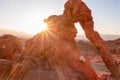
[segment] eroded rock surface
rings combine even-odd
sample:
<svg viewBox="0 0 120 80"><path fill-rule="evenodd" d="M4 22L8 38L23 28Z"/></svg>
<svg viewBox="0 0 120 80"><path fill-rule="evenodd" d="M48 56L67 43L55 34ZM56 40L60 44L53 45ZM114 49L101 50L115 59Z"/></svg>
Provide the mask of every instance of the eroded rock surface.
<svg viewBox="0 0 120 80"><path fill-rule="evenodd" d="M23 49L22 50L22 45L20 40L16 37L11 35L4 35L0 37L0 58L3 59L7 59L11 60L14 54L16 54L21 53Z"/></svg>
<svg viewBox="0 0 120 80"><path fill-rule="evenodd" d="M119 64L114 60L110 54L110 52L104 41L100 36L98 32L94 30L94 24L93 19L91 14L91 10L87 7L85 3L80 0L68 0L65 5L64 16L65 14L68 18L69 19L74 22L74 23L79 22L81 26L85 32L86 36L98 51L100 53L101 57L103 60L105 64L110 71L111 72L111 76L112 76L114 80L119 80L120 78L120 66L118 66Z"/></svg>
<svg viewBox="0 0 120 80"><path fill-rule="evenodd" d="M9 62L10 61L5 61L5 63L8 63L10 68L11 78L12 76L13 80L17 79L22 80L22 79L27 80L33 80L33 79L37 80L41 79L42 80L49 80L47 79L54 80L85 80L84 76L79 76L82 74L76 72L78 70L79 72L82 71L86 77L90 80L97 80L98 78L96 74L95 74L93 70L88 63L90 61L86 59L84 63L83 59L80 63L79 56L81 55L77 54L74 54L74 57L72 52L62 51L68 49L66 50L75 49L68 43L70 42L62 43L63 44L57 42L59 42L59 38L57 38L55 33L53 34L48 31L49 32L43 32L36 35L31 39L27 41L26 42L25 49L23 52L22 57L21 55L17 55L15 56L20 58L20 62L18 59L18 62L11 65ZM119 78L119 69L120 71L118 64L113 60L109 53L109 51L101 37L100 37L98 32L93 29L94 26L92 18L90 9L87 7L85 3L80 0L68 0L65 5L65 9L62 15L59 15L60 20L52 24L56 24L51 26L56 26L58 27L58 23L61 28L61 26L66 26L73 27L74 25L74 23L79 22L85 32L85 33L87 37L94 45L97 48L101 55L103 60L106 64L106 65L110 70L112 72L113 78L117 78L114 80L118 80ZM6 36L2 36L2 39L0 39L1 50L0 50L2 54L1 53L1 58L8 59L10 60L15 53L19 53L22 51L21 44L18 43L21 42L14 37L10 38L9 37L11 36L8 35ZM65 34L60 36L58 34L57 36L66 38L68 36L72 37L70 36L72 35L67 35ZM55 19L56 20L58 16L54 17L56 18L52 18L53 20ZM2 66L6 71L7 68L3 66ZM68 22L72 24L66 24L66 22L68 23ZM56 46L53 48L51 48L51 46ZM107 63L109 60L110 64ZM63 22L61 23L58 22L61 21ZM68 56L67 52L68 53L70 54ZM62 53L66 53L66 54L62 54ZM67 31L66 31L67 33L69 32ZM113 66L110 65L113 64ZM63 27L61 30L62 31ZM74 44L74 39L73 42ZM18 44L20 45L15 45Z"/></svg>
<svg viewBox="0 0 120 80"><path fill-rule="evenodd" d="M47 32L43 32L41 33L40 33L36 35L31 39L26 41L26 49L24 51L25 55L26 53L26 58L24 59L26 64L30 65L29 69L25 77L24 76L24 80L30 80L34 79L39 80L39 79L44 80L49 80L47 79L54 80L62 80L60 79L65 80L86 80L86 79L83 75L83 74L72 69L67 66L69 65L65 63L66 61L65 56L67 59L67 55L65 53L61 53L64 55L61 55L60 52L62 52L60 48L64 45L60 44L59 45L57 48L59 51L53 50L55 49L55 45L58 44L59 40L55 38L50 34ZM66 47L64 46L63 48L65 49ZM70 55L69 56L70 58Z"/></svg>

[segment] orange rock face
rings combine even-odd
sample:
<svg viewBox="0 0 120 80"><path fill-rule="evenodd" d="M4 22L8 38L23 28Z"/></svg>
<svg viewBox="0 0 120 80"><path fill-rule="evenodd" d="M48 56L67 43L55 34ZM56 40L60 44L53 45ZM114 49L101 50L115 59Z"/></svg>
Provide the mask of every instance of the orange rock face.
<svg viewBox="0 0 120 80"><path fill-rule="evenodd" d="M48 31L46 31L36 35L31 39L26 42L26 50L25 48L24 52L29 58L30 56L29 61L33 60L33 56L37 58L38 58L39 62L40 60L40 66L43 66L45 68L46 66L52 69L52 68L57 67L58 71L60 69L70 68L76 70L74 71L82 72L87 78L92 80L93 79L97 79L97 75L96 74L92 68L87 58L82 63L79 58L82 54L78 51L77 46L76 46L74 38L75 38L77 32L75 27L73 23L74 22L69 21L64 15L57 16L53 15L55 16L51 16L46 19L47 23L51 22L49 23L52 23L48 25ZM37 64L35 65L39 64L39 63L36 63L36 61L33 62ZM87 70L84 69L86 68ZM89 73L91 74L86 74ZM59 72L58 73L59 75ZM62 74L63 76L63 73Z"/></svg>
<svg viewBox="0 0 120 80"><path fill-rule="evenodd" d="M0 58L3 59L9 59L10 60L14 54L19 53L23 52L22 51L22 45L20 41L17 37L10 35L4 35L0 37Z"/></svg>
<svg viewBox="0 0 120 80"><path fill-rule="evenodd" d="M24 52L23 50L23 55L15 55L17 53L21 53L22 51L22 45L20 41L20 40L13 36L9 35L5 35L0 37L0 58L3 59L9 59L8 61L6 60L0 60L0 74L9 69L11 74L10 76L14 79L18 79L20 75L22 79L25 73L29 70L33 70L32 73L36 72L37 73L43 72L43 74L41 74L39 78L36 78L36 80L40 80L38 79L41 78L41 75L45 76L41 79L43 80L48 80L48 76L44 74L51 75L48 73L52 72L56 74L58 78L54 79L55 80L59 80L57 79L64 80L70 80L70 78L67 78L68 76L64 74L65 72L69 73L73 72L72 70L80 72L89 80L99 80L98 77L90 64L88 59L81 54L78 50L74 39L76 35L77 32L75 28L74 23L79 22L85 32L87 38L93 43L94 47L96 47L106 65L111 72L114 80L119 80L120 76L120 70L119 66L112 58L109 53L110 53L104 42L97 31L94 31L93 26L94 28L94 23L92 18L90 9L87 7L85 3L80 0L68 0L65 4L64 9L65 7L65 9L62 15L57 16L57 15L50 16L49 18L44 21L48 24L49 30L44 32L39 33L36 35L31 39L26 41L25 48ZM74 80L83 80L85 79L81 79L76 76L75 76ZM16 57L21 59L21 62L17 61ZM24 77L26 78L25 80L29 79L29 76ZM12 58L14 62L9 62ZM50 77L51 80L55 77ZM72 75L77 75L73 73ZM17 63L12 64L15 62ZM33 80L33 78L30 79ZM13 57L14 54L15 56ZM49 72L47 71L50 70Z"/></svg>
<svg viewBox="0 0 120 80"><path fill-rule="evenodd" d="M71 21L74 23L79 22L81 26L85 32L86 37L87 37L96 48L100 54L102 58L105 63L105 64L110 71L113 78L113 79L118 80L120 79L120 65L119 67L115 60L114 61L110 54L110 52L104 41L100 36L98 32L94 30L94 23L92 18L91 11L86 5L85 3L80 0L68 0L65 5L65 9L63 14Z"/></svg>

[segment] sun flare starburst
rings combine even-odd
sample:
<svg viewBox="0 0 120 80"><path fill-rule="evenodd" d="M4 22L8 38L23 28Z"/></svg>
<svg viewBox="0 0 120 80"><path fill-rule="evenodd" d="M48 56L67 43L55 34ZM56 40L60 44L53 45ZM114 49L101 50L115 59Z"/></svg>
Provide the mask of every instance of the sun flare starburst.
<svg viewBox="0 0 120 80"><path fill-rule="evenodd" d="M40 27L40 32L47 30L47 25L46 24L42 24L44 25Z"/></svg>

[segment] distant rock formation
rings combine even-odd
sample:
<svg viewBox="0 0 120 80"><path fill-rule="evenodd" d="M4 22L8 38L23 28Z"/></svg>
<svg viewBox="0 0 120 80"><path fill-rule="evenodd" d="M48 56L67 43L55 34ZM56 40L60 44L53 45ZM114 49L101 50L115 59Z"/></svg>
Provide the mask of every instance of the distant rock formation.
<svg viewBox="0 0 120 80"><path fill-rule="evenodd" d="M80 51L81 50L85 53L87 53L89 51L89 53L91 49L93 52L93 53L98 54L98 53L97 49L88 41L78 40L76 41L78 48L79 46ZM107 46L109 50L112 54L120 54L120 38L113 40L106 40L105 43ZM88 50L88 49L89 49L90 50Z"/></svg>
<svg viewBox="0 0 120 80"><path fill-rule="evenodd" d="M21 53L23 49L22 46L21 42L17 37L7 34L0 37L0 59L6 59L11 60L14 54Z"/></svg>
<svg viewBox="0 0 120 80"><path fill-rule="evenodd" d="M110 40L105 42L109 49L111 53L116 54L120 54L120 38L114 40Z"/></svg>

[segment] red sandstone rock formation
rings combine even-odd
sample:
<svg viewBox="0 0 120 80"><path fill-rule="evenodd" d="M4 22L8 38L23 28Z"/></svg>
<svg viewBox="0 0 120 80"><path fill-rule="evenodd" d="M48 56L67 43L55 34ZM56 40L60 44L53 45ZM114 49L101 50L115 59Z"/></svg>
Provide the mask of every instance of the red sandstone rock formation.
<svg viewBox="0 0 120 80"><path fill-rule="evenodd" d="M47 22L49 27L48 28L49 30L36 35L31 39L27 41L26 42L26 49L24 50L24 54L26 54L29 59L27 60L30 61L34 61L34 65L36 65L43 66L45 68L46 66L52 69L53 68L56 66L58 68L55 70L59 70L59 68L64 69L65 67L68 71L67 67L74 69L76 71L82 72L88 79L93 80L91 79L96 79L97 77L96 73L94 71L91 67L90 63L89 62L86 57L85 61L81 62L80 61L80 56L84 56L77 50L77 45L76 47L74 38L76 35L76 29L74 28L74 24L69 21L64 15L58 15L60 16L54 15L49 17L48 16ZM33 58L34 57L38 58L38 63L35 62ZM25 64L29 63L27 62L23 63ZM31 64L30 62L29 66ZM49 23L50 21L50 25ZM40 65L39 64L40 61ZM69 35L71 36L68 36ZM87 69L84 69L85 68ZM58 73L59 75L59 72Z"/></svg>
<svg viewBox="0 0 120 80"><path fill-rule="evenodd" d="M80 57L80 60L79 59L80 54L72 54L74 53L78 53L77 50L74 50L73 46L77 47L76 46L72 44L73 43L75 42L73 41L70 45L69 41L65 43L63 42L59 42L59 39L55 39L57 38L52 33L48 32L43 32L39 34L38 34L31 39L27 41L26 42L26 49L24 50L22 58L20 62L14 64L8 61L4 61L0 60L0 69L4 69L5 70L10 69L11 77L12 75L13 79L17 79L26 73L26 71L39 67L40 68L36 70L38 71L39 69L42 73L43 72L43 76L46 71L44 69L45 69L53 71L55 69L60 73L57 73L59 77L55 80L61 79L66 80L66 79L70 80L67 78L66 77L65 79L66 75L61 73L60 69L64 70L65 72L67 71L71 73L70 68L80 71L82 71L86 77L90 80L97 80L96 77L96 75L89 64L89 61L84 59ZM80 0L69 0L65 5L65 9L63 15L59 15L64 18L61 19L60 22L62 21L64 23L62 23L56 22L56 18L54 18L55 20L53 24L55 24L57 27L60 26L64 27L67 26L71 27L70 26L69 24L66 25L66 22L69 23L74 24L75 22L79 22L84 30L87 37L94 45L98 50L100 53L103 60L106 64L106 65L111 72L114 80L119 80L120 77L119 72L120 74L119 66L112 58L109 53L110 53L104 42L100 36L99 36L98 32L94 31L94 26L92 18L90 9L85 5L85 3ZM16 48L16 46L21 46L21 44L19 45L15 45L20 42L15 40L17 39L13 38L9 38L9 36L5 36L7 37L1 37L6 39L2 40L4 39L0 39L1 43L0 41L1 50L0 48L1 53L6 53L0 58L11 59L12 57L16 52L17 49L18 53L19 53L22 51L20 47ZM67 37L66 34L64 35L58 37L66 38ZM7 64L9 66L5 67L3 66L4 64L3 63ZM73 48L73 53L70 51L68 50ZM74 80L80 80L80 78L74 78ZM44 76L42 80L46 79L47 80L46 76ZM11 44L3 42L6 41L6 42L10 41ZM67 49L69 52L69 56L66 51ZM63 54L65 51L66 53L61 55L61 50ZM50 47L54 45L54 49ZM16 55L18 57L22 55ZM53 63L55 62L57 65L57 66ZM0 70L1 71L0 73L4 72L1 70ZM30 76L27 76L27 80L28 78ZM46 74L48 73L48 75L49 75L48 71ZM80 61L82 59L83 59L81 62ZM44 70L45 71L42 71L40 70ZM71 48L71 44L72 46L72 48ZM12 47L12 48L10 47L11 45ZM75 61L72 60L76 59L75 60ZM109 62L109 63L106 62L110 61ZM61 68L64 67L64 69ZM62 78L59 78L61 77L62 75ZM9 54L8 56L6 55ZM74 75L76 74L71 74ZM1 66L2 64L2 68ZM47 68L46 66L47 64ZM69 65L69 69L68 67Z"/></svg>
<svg viewBox="0 0 120 80"><path fill-rule="evenodd" d="M9 60L1 59L0 60L0 79L2 80L2 78L10 73L10 69L13 64L13 62Z"/></svg>
<svg viewBox="0 0 120 80"><path fill-rule="evenodd" d="M65 5L65 9L63 15L65 15L70 20L74 23L77 22L79 22L81 26L85 32L86 36L97 49L101 56L107 67L110 71L111 72L111 76L112 76L114 80L119 80L120 78L120 67L112 57L111 58L110 52L105 44L103 40L100 36L98 32L94 30L94 24L93 19L91 15L91 10L87 7L85 3L80 0L68 0Z"/></svg>
<svg viewBox="0 0 120 80"><path fill-rule="evenodd" d="M11 35L4 35L0 37L0 79L3 80L4 80L4 77L5 79L6 80L5 76L6 77L8 78L6 79L10 78L11 76L11 71L12 73L15 69L16 68L13 69L12 67L14 63L14 65L17 64L13 61L16 61L17 63L17 61L20 56L18 56L17 56L15 60L14 58L13 60L13 56L15 58L15 55L16 55L20 54L21 56L22 50L23 52L23 47L20 40L16 37Z"/></svg>
<svg viewBox="0 0 120 80"><path fill-rule="evenodd" d="M26 46L26 50L25 48L24 52L29 59L27 60L31 63L25 62L24 65L25 63L31 66L30 70L31 69L34 70L36 72L36 70L40 70L36 73L40 73L40 75L38 77L42 76L41 79L42 80L46 80L50 78L51 79L58 80L62 79L64 80L68 80L74 78L71 76L75 75L74 80L82 80L86 79L82 76L84 75L80 76L81 74L80 72L78 73L74 70L70 69L72 68L68 68L68 65L72 64L71 63L71 61L66 60L69 58L71 58L72 61L72 54L66 55L68 54L63 51L67 50L67 47L65 45L66 43L62 44L64 43L59 43L59 39L55 40L57 39L52 35L49 33L43 32L43 33L35 35L33 38L25 42L27 43ZM25 77L25 79L27 79L29 75L34 75L33 72L29 72ZM78 62L79 64L78 59L76 63L74 61L74 66L76 66L76 68L79 68L80 65L77 65ZM37 67L35 68L34 66L36 65ZM51 73L53 75L48 75ZM79 56L77 56L78 58L79 60ZM81 62L81 66L83 66L82 64ZM39 72L43 72L42 74ZM66 73L67 75L63 74ZM41 75L44 75L44 78L43 76ZM69 76L69 77L67 76L68 74ZM56 35L55 33L54 36ZM66 63L67 61L67 65ZM87 64L86 62L85 64ZM75 67L73 68L75 69Z"/></svg>
<svg viewBox="0 0 120 80"><path fill-rule="evenodd" d="M0 58L3 59L7 59L11 60L14 54L21 53L23 49L22 50L22 45L20 40L16 37L11 35L4 35L0 37Z"/></svg>

